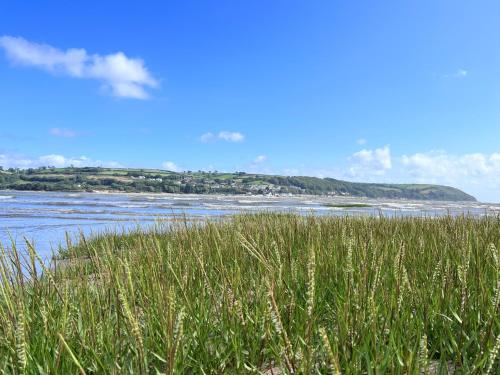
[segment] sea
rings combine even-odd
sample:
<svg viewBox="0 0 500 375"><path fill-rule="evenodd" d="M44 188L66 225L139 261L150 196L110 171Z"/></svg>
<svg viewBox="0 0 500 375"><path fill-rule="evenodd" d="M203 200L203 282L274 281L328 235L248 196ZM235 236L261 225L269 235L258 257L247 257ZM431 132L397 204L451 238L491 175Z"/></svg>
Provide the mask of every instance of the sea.
<svg viewBox="0 0 500 375"><path fill-rule="evenodd" d="M226 217L233 214L264 211L283 212L293 212L305 215L348 215L352 216L367 215L398 217L406 216L433 217L448 215L468 215L479 217L486 215L500 215L500 204L473 202L448 202L372 199L344 197L294 196L278 197L272 196L181 195L171 194L82 193L60 192L34 192L0 191L0 242L6 251L15 245L20 249L25 249L26 241L32 243L42 258L49 259L61 246L65 246L67 238L76 242L81 234L87 237L105 232L116 231L125 232L139 227L146 229L160 222L165 223L181 220L195 221ZM348 207L357 204L367 205L364 207Z"/></svg>

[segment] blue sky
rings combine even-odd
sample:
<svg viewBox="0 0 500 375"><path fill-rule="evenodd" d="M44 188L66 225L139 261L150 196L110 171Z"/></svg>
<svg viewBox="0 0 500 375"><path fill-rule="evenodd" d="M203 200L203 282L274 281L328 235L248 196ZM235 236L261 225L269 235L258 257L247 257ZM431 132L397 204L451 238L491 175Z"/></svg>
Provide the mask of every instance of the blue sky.
<svg viewBox="0 0 500 375"><path fill-rule="evenodd" d="M500 201L500 3L493 1L395 1L391 2L299 1L255 1L249 2L233 1L107 2L0 2L0 165L26 167L50 163L54 165L117 165L176 169L262 172L266 173L326 176L358 181L442 183L459 187L485 201Z"/></svg>

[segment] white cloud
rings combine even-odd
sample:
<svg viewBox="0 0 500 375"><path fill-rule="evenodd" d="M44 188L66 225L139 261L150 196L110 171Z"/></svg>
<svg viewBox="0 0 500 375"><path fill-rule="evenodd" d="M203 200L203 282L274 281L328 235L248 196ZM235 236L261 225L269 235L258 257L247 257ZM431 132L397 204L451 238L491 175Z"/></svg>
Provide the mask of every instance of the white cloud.
<svg viewBox="0 0 500 375"><path fill-rule="evenodd" d="M162 167L166 170L174 172L179 172L183 171L183 168L180 167L173 162L171 161L166 161L162 163Z"/></svg>
<svg viewBox="0 0 500 375"><path fill-rule="evenodd" d="M34 43L21 37L3 36L0 39L0 45L5 51L7 56L12 63L24 66L38 67L51 73L65 75L76 78L96 79L103 83L103 87L110 90L114 96L138 99L145 99L150 98L145 87L156 87L158 83L147 70L142 59L127 57L123 52L119 52L102 56L97 54L88 54L86 50L73 48L64 51L46 44Z"/></svg>
<svg viewBox="0 0 500 375"><path fill-rule="evenodd" d="M442 151L433 151L424 153L416 153L412 155L402 155L401 162L407 173L418 181L423 182L445 183L467 185L487 185L496 187L500 187L500 153L485 154L483 153L475 153L459 155L452 155Z"/></svg>
<svg viewBox="0 0 500 375"><path fill-rule="evenodd" d="M244 139L245 138L243 134L238 132L233 132L223 131L218 134L218 138L229 142L242 142Z"/></svg>
<svg viewBox="0 0 500 375"><path fill-rule="evenodd" d="M267 160L267 156L265 155L260 155L256 157L253 162L255 164L259 164L265 162Z"/></svg>
<svg viewBox="0 0 500 375"><path fill-rule="evenodd" d="M365 145L367 142L367 140L363 138L358 139L356 142L358 145Z"/></svg>
<svg viewBox="0 0 500 375"><path fill-rule="evenodd" d="M68 167L72 165L76 167L87 167L91 166L98 167L96 166L118 168L123 167L121 164L115 161L104 161L91 159L85 156L75 157L67 157L57 154L50 154L41 156L36 158L32 158L17 154L0 154L0 166L7 168L35 168L43 166Z"/></svg>
<svg viewBox="0 0 500 375"><path fill-rule="evenodd" d="M218 140L221 140L229 142L240 142L244 141L245 137L243 133L237 132L222 131L217 134L212 133L210 132L203 134L200 138L201 142L205 143L214 142Z"/></svg>
<svg viewBox="0 0 500 375"><path fill-rule="evenodd" d="M474 195L481 200L500 201L500 152L487 153L450 154L445 151L430 151L392 157L388 146L373 150L361 150L348 158L349 164L345 170L337 173L327 173L328 176L344 178L359 181L409 183L438 184L452 186Z"/></svg>
<svg viewBox="0 0 500 375"><path fill-rule="evenodd" d="M267 160L267 156L265 155L258 155L248 166L248 170L253 173L258 173L271 174L272 172L270 168L265 165L265 161Z"/></svg>
<svg viewBox="0 0 500 375"><path fill-rule="evenodd" d="M486 201L500 201L500 153L496 152L491 154L481 153L457 154L459 155L450 154L444 151L431 151L408 155L404 155L400 158L401 170L399 179L403 179L409 182L443 184L453 186L475 195L478 199Z"/></svg>
<svg viewBox="0 0 500 375"><path fill-rule="evenodd" d="M217 136L210 132L203 134L200 138L201 142L206 143L208 143L216 140Z"/></svg>
<svg viewBox="0 0 500 375"><path fill-rule="evenodd" d="M371 176L379 176L383 175L392 168L392 160L389 146L384 146L386 147L374 149L376 150L364 149L355 153L348 159L351 163L349 170L349 174L353 177L365 178Z"/></svg>
<svg viewBox="0 0 500 375"><path fill-rule="evenodd" d="M443 184L467 188L480 186L500 189L500 153L473 153L457 155L450 154L444 151L433 151L416 153L409 155L404 155L392 158L389 146L372 150L365 149L357 152L348 158L349 164L344 177L373 181L388 182L392 181L414 183L426 183Z"/></svg>
<svg viewBox="0 0 500 375"><path fill-rule="evenodd" d="M454 72L455 73L445 75L446 78L452 78L461 79L467 77L468 73L468 71L464 69L461 68Z"/></svg>
<svg viewBox="0 0 500 375"><path fill-rule="evenodd" d="M73 138L77 136L79 134L75 131L70 129L64 128L51 128L49 131L50 134L57 137L68 138Z"/></svg>

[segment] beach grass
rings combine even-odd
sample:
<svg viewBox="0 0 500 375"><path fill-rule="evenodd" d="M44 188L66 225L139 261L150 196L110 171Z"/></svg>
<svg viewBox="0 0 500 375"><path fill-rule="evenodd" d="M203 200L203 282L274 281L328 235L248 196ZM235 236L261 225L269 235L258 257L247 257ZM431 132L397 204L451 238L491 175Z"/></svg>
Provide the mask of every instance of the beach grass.
<svg viewBox="0 0 500 375"><path fill-rule="evenodd" d="M81 241L61 254L65 259L49 269L42 266L34 248L25 256L18 250L3 250L0 260L0 372L16 374L109 374L113 373L192 374L291 374L411 374L430 373L499 374L500 321L500 218L445 217L441 218L321 217L271 213L259 213L203 223L176 223L172 229L159 226L146 232L137 230L129 234L111 234Z"/></svg>

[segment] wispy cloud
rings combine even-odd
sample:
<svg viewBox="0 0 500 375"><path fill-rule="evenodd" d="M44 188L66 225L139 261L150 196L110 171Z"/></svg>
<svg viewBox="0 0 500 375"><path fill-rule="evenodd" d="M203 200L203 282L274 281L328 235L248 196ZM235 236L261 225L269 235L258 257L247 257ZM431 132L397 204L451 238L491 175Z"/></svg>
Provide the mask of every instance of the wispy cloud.
<svg viewBox="0 0 500 375"><path fill-rule="evenodd" d="M364 138L361 138L357 139L356 143L359 145L365 145L367 142L368 141Z"/></svg>
<svg viewBox="0 0 500 375"><path fill-rule="evenodd" d="M123 165L115 161L103 161L90 158L86 156L72 157L68 157L57 154L52 154L44 155L34 158L19 154L5 153L0 154L0 166L7 168L34 168L44 166L67 167L72 165L76 167L87 167L91 166L112 167L116 168L123 167Z"/></svg>
<svg viewBox="0 0 500 375"><path fill-rule="evenodd" d="M255 173L272 173L271 169L267 166L266 167L267 156L265 155L257 155L253 160L247 167L250 172Z"/></svg>
<svg viewBox="0 0 500 375"><path fill-rule="evenodd" d="M254 164L259 164L265 162L267 160L267 156L265 155L260 155L256 157L253 161Z"/></svg>
<svg viewBox="0 0 500 375"><path fill-rule="evenodd" d="M36 67L54 74L64 75L82 79L95 79L101 81L104 88L110 90L113 96L140 99L148 99L149 95L146 90L147 87L158 87L158 82L149 72L142 59L128 57L122 52L107 55L89 54L85 49L73 48L62 50L46 44L41 44L29 41L21 37L0 36L0 47L4 49L9 60L14 64L25 66Z"/></svg>
<svg viewBox="0 0 500 375"><path fill-rule="evenodd" d="M75 131L70 129L64 128L56 128L58 127L49 129L49 133L54 136L58 137L67 138L73 138L78 136L78 133Z"/></svg>
<svg viewBox="0 0 500 375"><path fill-rule="evenodd" d="M223 131L218 134L218 138L229 142L242 142L244 139L245 138L243 134L238 132L233 132Z"/></svg>
<svg viewBox="0 0 500 375"><path fill-rule="evenodd" d="M174 162L170 161L166 161L162 163L162 165L163 169L174 172L180 172L184 170L184 169L175 164Z"/></svg>
<svg viewBox="0 0 500 375"><path fill-rule="evenodd" d="M240 142L244 141L245 137L245 135L239 132L222 131L217 134L212 133L210 132L203 134L200 138L201 142L206 143L214 142L218 140L221 140L229 142Z"/></svg>
<svg viewBox="0 0 500 375"><path fill-rule="evenodd" d="M218 137L214 134L210 132L204 134L200 137L200 141L204 143L207 143L215 141L217 138Z"/></svg>
<svg viewBox="0 0 500 375"><path fill-rule="evenodd" d="M468 76L468 71L464 69L461 68L456 71L450 74L446 74L445 77L448 78L462 79Z"/></svg>
<svg viewBox="0 0 500 375"><path fill-rule="evenodd" d="M21 135L11 132L0 132L0 142L1 140L18 141L22 141L33 140L37 138L32 135Z"/></svg>

